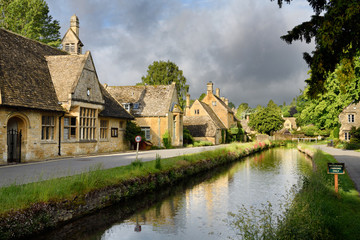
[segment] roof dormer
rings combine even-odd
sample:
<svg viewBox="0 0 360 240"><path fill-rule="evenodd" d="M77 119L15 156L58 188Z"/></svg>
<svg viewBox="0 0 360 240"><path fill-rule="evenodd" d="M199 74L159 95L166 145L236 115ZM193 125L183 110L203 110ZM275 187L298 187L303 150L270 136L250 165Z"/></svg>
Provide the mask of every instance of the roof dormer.
<svg viewBox="0 0 360 240"><path fill-rule="evenodd" d="M78 18L75 14L71 17L70 22L70 27L64 36L62 40L62 50L74 55L78 54L82 54L82 50L83 44L79 38L79 20Z"/></svg>

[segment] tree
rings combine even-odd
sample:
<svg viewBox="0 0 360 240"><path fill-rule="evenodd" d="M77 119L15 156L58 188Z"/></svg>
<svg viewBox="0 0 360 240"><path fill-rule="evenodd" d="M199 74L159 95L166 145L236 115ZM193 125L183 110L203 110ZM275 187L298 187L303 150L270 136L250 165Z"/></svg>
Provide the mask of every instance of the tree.
<svg viewBox="0 0 360 240"><path fill-rule="evenodd" d="M58 47L61 41L60 38L60 28L58 20L53 20L49 13L49 9L47 3L43 0L0 0L0 27L2 27L9 30L29 38L40 41L54 47Z"/></svg>
<svg viewBox="0 0 360 240"><path fill-rule="evenodd" d="M334 72L329 75L324 84L325 93L320 95L317 99L312 99L307 96L307 88L297 99L297 104L296 108L298 112L297 115L297 123L301 126L312 124L321 129L335 129L340 125L338 117L341 111L348 105L355 100L360 100L360 88L358 87L360 84L360 61L355 59L354 66L354 75L344 87L340 83L343 76L343 69L347 67L346 63L338 65Z"/></svg>
<svg viewBox="0 0 360 240"><path fill-rule="evenodd" d="M249 108L249 107L248 103L241 103L238 107L237 109L236 116L238 119L242 119L246 116L244 116L246 112Z"/></svg>
<svg viewBox="0 0 360 240"><path fill-rule="evenodd" d="M268 105L268 107L259 109L260 110L250 116L250 120L248 124L250 127L254 128L258 132L270 135L271 133L279 130L282 129L284 120L282 119L281 115L281 111L275 108L272 104Z"/></svg>
<svg viewBox="0 0 360 240"><path fill-rule="evenodd" d="M318 97L318 94L326 92L324 84L329 73L333 72L338 64L342 61L348 62L352 66L354 66L354 58L360 48L360 1L356 0L307 0L315 13L310 20L294 27L288 34L281 37L285 41L290 44L294 41L300 40L309 43L314 39L315 41L315 50L310 54L305 52L303 56L311 70L311 74L310 79L306 80L309 87L307 93L310 97L314 98ZM276 0L280 8L284 2L289 3L293 0Z"/></svg>
<svg viewBox="0 0 360 240"><path fill-rule="evenodd" d="M126 125L125 134L125 139L130 142L132 146L135 146L136 142L135 141L135 137L137 136L141 136L143 140L144 139L145 139L144 133L139 126L135 123L131 121L128 121Z"/></svg>
<svg viewBox="0 0 360 240"><path fill-rule="evenodd" d="M155 61L150 65L148 66L147 75L142 77L142 84L157 85L168 85L175 81L176 87L180 105L184 107L186 103L186 95L189 89L189 85L186 84L186 79L183 75L183 71L179 69L175 63L168 61L167 62L163 61Z"/></svg>
<svg viewBox="0 0 360 240"><path fill-rule="evenodd" d="M236 107L234 103L230 102L229 101L228 107L231 109L235 109Z"/></svg>
<svg viewBox="0 0 360 240"><path fill-rule="evenodd" d="M200 101L201 101L205 98L206 94L204 93L202 93L198 99Z"/></svg>

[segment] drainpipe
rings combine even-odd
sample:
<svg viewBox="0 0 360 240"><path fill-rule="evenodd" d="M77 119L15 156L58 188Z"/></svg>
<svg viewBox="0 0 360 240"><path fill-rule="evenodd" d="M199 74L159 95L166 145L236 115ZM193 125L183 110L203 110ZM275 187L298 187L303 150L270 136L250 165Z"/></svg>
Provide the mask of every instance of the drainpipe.
<svg viewBox="0 0 360 240"><path fill-rule="evenodd" d="M59 135L58 142L59 140L58 147L58 155L61 156L61 118L64 117L65 113L63 113L62 116L59 117Z"/></svg>

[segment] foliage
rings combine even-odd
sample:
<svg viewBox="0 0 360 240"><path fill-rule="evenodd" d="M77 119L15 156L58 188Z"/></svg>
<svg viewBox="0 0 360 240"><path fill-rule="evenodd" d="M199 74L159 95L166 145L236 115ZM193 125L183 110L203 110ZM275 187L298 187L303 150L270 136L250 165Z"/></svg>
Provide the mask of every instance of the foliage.
<svg viewBox="0 0 360 240"><path fill-rule="evenodd" d="M266 134L270 135L271 133L279 130L282 129L284 121L282 117L281 116L281 109L271 100L270 99L268 106L265 108L260 107L258 111L250 116L250 120L248 124L249 126L253 128L260 133Z"/></svg>
<svg viewBox="0 0 360 240"><path fill-rule="evenodd" d="M333 129L339 127L339 121L338 117L342 110L353 101L358 101L360 96L360 60L355 60L354 77L350 80L348 80L346 85L342 85L339 79L344 77L342 68L347 67L342 64L340 64L334 72L330 74L324 85L326 93L319 95L317 99L312 99L307 96L307 88L297 99L297 105L296 107L299 113L297 115L297 124L301 126L311 124L313 124L320 129Z"/></svg>
<svg viewBox="0 0 360 240"><path fill-rule="evenodd" d="M47 3L43 0L0 0L0 26L11 31L32 39L40 41L54 47L58 47L61 41L60 38L60 28L58 20L53 20L51 15L49 15L49 9Z"/></svg>
<svg viewBox="0 0 360 240"><path fill-rule="evenodd" d="M244 119L246 114L247 113L251 110L251 109L248 104L249 103L241 103L238 107L237 109L236 116L239 119Z"/></svg>
<svg viewBox="0 0 360 240"><path fill-rule="evenodd" d="M189 130L185 127L183 129L183 144L185 145L192 144L194 143L194 139Z"/></svg>
<svg viewBox="0 0 360 240"><path fill-rule="evenodd" d="M158 154L156 154L155 164L155 168L159 170L161 170L162 166L161 165L161 156Z"/></svg>
<svg viewBox="0 0 360 240"><path fill-rule="evenodd" d="M179 69L177 65L170 61L164 62L166 61L155 61L150 65L148 66L147 75L142 77L142 84L155 85L168 85L175 81L179 101L180 105L184 108L186 101L186 95L189 89L189 85L186 84L186 79L183 75L183 71Z"/></svg>
<svg viewBox="0 0 360 240"><path fill-rule="evenodd" d="M202 93L198 99L200 101L201 101L205 98L206 94L207 93Z"/></svg>
<svg viewBox="0 0 360 240"><path fill-rule="evenodd" d="M353 126L350 131L350 141L345 143L344 148L350 150L355 150L360 149L360 127L358 128L357 128Z"/></svg>
<svg viewBox="0 0 360 240"><path fill-rule="evenodd" d="M131 143L131 144L135 144L135 137L137 136L141 136L143 140L144 139L145 139L144 133L141 129L135 122L129 121L128 121L126 125L125 134L125 139Z"/></svg>
<svg viewBox="0 0 360 240"><path fill-rule="evenodd" d="M172 148L171 141L171 137L167 129L166 132L163 134L162 139L164 146L167 149Z"/></svg>
<svg viewBox="0 0 360 240"><path fill-rule="evenodd" d="M348 62L352 67L357 53L360 48L360 24L360 1L352 0L342 1L344 0L308 0L309 4L313 9L314 13L310 20L296 26L286 35L281 37L285 41L290 44L294 41L300 40L309 43L314 39L315 45L315 49L312 54L304 53L304 58L311 70L311 78L305 81L309 84L308 96L314 98L318 97L318 94L326 92L324 84L329 72L333 72L338 64L342 61ZM283 2L289 3L293 0L276 0L281 8ZM345 71L345 75L349 74Z"/></svg>
<svg viewBox="0 0 360 240"><path fill-rule="evenodd" d="M231 109L236 109L236 107L234 103L233 102L229 102L228 107Z"/></svg>
<svg viewBox="0 0 360 240"><path fill-rule="evenodd" d="M194 147L207 146L213 146L213 143L209 141L195 141L193 145Z"/></svg>

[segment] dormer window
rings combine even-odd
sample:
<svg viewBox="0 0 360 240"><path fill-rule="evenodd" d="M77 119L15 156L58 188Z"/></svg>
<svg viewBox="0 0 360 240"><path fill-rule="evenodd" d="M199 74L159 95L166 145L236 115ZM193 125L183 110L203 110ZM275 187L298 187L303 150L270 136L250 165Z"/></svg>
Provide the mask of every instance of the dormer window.
<svg viewBox="0 0 360 240"><path fill-rule="evenodd" d="M134 103L133 108L134 109L139 109L139 103Z"/></svg>
<svg viewBox="0 0 360 240"><path fill-rule="evenodd" d="M66 52L70 52L70 45L71 44L67 43L65 45L65 50Z"/></svg>
<svg viewBox="0 0 360 240"><path fill-rule="evenodd" d="M130 110L130 103L123 103L123 107L124 105L125 110L129 112Z"/></svg>
<svg viewBox="0 0 360 240"><path fill-rule="evenodd" d="M70 46L70 52L73 53L75 52L75 43L71 43Z"/></svg>

